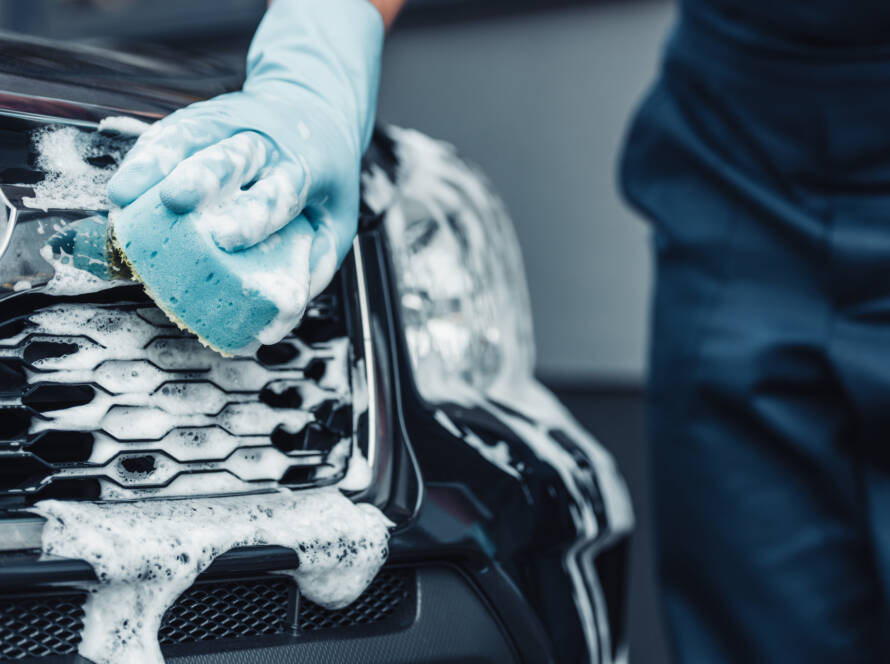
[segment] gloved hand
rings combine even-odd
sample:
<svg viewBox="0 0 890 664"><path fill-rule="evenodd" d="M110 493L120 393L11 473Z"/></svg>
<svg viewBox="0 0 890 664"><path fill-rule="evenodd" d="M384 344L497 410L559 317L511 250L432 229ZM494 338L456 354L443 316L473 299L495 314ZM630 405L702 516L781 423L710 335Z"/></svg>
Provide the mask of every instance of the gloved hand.
<svg viewBox="0 0 890 664"><path fill-rule="evenodd" d="M257 30L248 53L246 81L242 90L188 106L157 122L141 136L109 183L109 199L118 206L127 206L159 182L160 199L169 210L180 215L194 211L217 245L228 252L237 252L259 243L303 214L314 230L310 262L310 297L324 289L347 252L356 233L359 198L360 160L373 131L384 25L379 11L367 0L274 0Z"/></svg>

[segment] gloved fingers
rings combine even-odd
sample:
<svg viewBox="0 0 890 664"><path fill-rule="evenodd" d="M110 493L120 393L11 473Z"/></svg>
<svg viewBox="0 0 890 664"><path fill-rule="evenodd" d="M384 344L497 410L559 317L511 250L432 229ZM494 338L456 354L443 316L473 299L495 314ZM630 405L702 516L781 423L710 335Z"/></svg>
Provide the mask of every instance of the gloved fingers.
<svg viewBox="0 0 890 664"><path fill-rule="evenodd" d="M359 163L335 162L339 155L330 155L326 158L334 163L318 164L318 154L309 154L307 159L309 164L307 170L312 174L311 185L308 189L305 210L306 215L316 229L325 229L324 233L336 256L338 266L350 249L356 234L359 208L360 182Z"/></svg>
<svg viewBox="0 0 890 664"><path fill-rule="evenodd" d="M357 206L346 203L330 210L314 207L308 207L305 213L315 229L313 242L310 252L310 296L315 297L329 284L334 274L351 248L357 232L358 211Z"/></svg>
<svg viewBox="0 0 890 664"><path fill-rule="evenodd" d="M237 191L253 182L264 168L277 156L277 150L268 138L254 131L243 131L198 151L178 164L164 180L159 191L162 202L175 214L184 214L193 210L202 202L221 197L234 196Z"/></svg>
<svg viewBox="0 0 890 664"><path fill-rule="evenodd" d="M261 242L296 218L303 209L309 187L309 177L301 162L286 161L264 172L254 184L244 191L236 192L231 204L223 204L218 215L209 215L212 220L210 225L212 237L218 246L229 252L240 251Z"/></svg>
<svg viewBox="0 0 890 664"><path fill-rule="evenodd" d="M310 274L309 297L313 298L320 294L331 281L342 258L338 256L335 243L335 235L329 224L320 222L315 229L309 260Z"/></svg>
<svg viewBox="0 0 890 664"><path fill-rule="evenodd" d="M343 177L336 187L329 188L327 197L321 199L321 203L316 203L318 191L310 192L309 199L306 205L307 215L321 235L326 236L326 246L330 246L336 259L336 265L339 266L352 247L357 233L359 212L359 178L356 173L355 179Z"/></svg>
<svg viewBox="0 0 890 664"><path fill-rule="evenodd" d="M141 135L108 184L108 196L113 203L120 206L128 205L169 174L179 162L193 153L226 137L226 127L210 122L202 121L201 114L189 113L190 107L173 114L155 124Z"/></svg>

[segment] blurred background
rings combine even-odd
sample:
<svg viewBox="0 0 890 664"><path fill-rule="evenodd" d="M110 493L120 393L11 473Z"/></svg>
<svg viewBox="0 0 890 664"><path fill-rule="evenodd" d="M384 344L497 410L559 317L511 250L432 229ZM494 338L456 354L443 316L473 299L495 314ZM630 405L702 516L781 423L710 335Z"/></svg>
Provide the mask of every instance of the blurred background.
<svg viewBox="0 0 890 664"><path fill-rule="evenodd" d="M387 40L379 104L380 120L414 128L456 144L463 156L481 165L505 199L515 221L526 264L534 316L540 376L617 457L635 500L639 527L632 560L629 629L632 661L656 664L667 661L662 631L657 621L646 492L647 475L642 400L651 273L648 229L619 198L616 182L616 160L629 116L656 72L660 48L670 24L673 4L665 0L562 1L556 0L412 0ZM265 0L8 0L0 3L0 28L14 32L124 46L153 44L228 61L233 68L242 68L247 45L265 5Z"/></svg>

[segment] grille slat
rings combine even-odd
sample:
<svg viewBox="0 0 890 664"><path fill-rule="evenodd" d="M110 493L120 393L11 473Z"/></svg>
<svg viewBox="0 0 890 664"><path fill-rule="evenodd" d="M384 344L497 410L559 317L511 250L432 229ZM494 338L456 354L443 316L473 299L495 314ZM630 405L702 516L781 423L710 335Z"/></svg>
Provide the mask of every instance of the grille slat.
<svg viewBox="0 0 890 664"><path fill-rule="evenodd" d="M165 616L158 637L162 646L235 639L304 634L319 635L327 631L376 626L381 631L395 629L398 616L413 613L415 597L412 592L413 571L401 568L384 568L358 600L346 608L334 612L307 601L298 602L294 582L286 576L270 576L248 579L199 582L180 596ZM83 624L85 591L62 591L0 596L0 661L10 661L76 653Z"/></svg>
<svg viewBox="0 0 890 664"><path fill-rule="evenodd" d="M299 487L332 483L344 475L346 454L330 455L335 445L353 438L348 337L334 282L308 312L306 323L276 346L261 348L253 358L224 358L202 346L196 338L175 328L145 297L129 295L120 302L57 302L43 297L31 312L9 321L0 320L0 453L9 470L0 479L0 498L19 496L26 503L51 494L53 483L64 483L69 497L78 497L73 489L78 481L100 483L103 498L120 499L148 496L249 491L281 485ZM134 459L140 460L140 471L133 471ZM25 304L6 310L30 310ZM284 437L300 443L279 443Z"/></svg>

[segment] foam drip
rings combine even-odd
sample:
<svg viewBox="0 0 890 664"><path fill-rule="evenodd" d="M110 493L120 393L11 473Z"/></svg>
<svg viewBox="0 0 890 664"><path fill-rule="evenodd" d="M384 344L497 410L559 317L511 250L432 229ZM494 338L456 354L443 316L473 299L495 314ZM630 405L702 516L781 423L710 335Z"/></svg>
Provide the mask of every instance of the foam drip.
<svg viewBox="0 0 890 664"><path fill-rule="evenodd" d="M99 582L92 587L85 608L83 639L78 652L98 664L160 664L164 661L156 638L163 614L174 601L217 556L237 546L278 545L293 549L299 557L300 568L290 572L305 598L329 608L340 608L354 601L371 581L388 556L388 529L392 524L374 506L353 504L335 489L319 489L295 493L287 492L209 499L145 501L119 504L51 501L40 502L32 509L47 519L43 532L43 554L87 560L94 569Z"/></svg>

